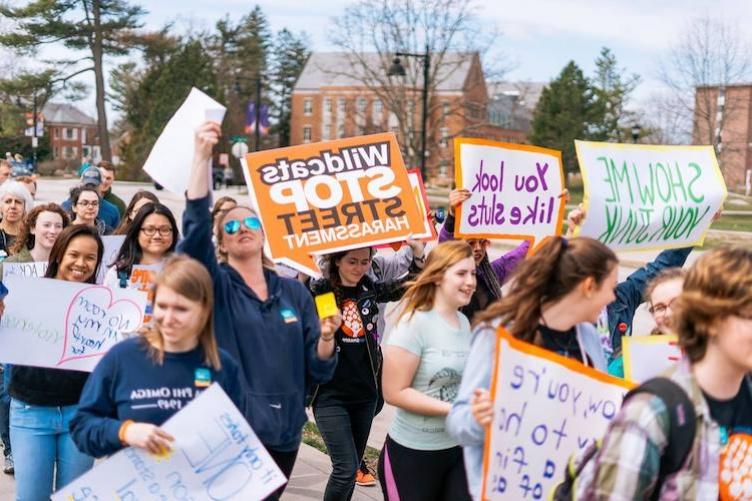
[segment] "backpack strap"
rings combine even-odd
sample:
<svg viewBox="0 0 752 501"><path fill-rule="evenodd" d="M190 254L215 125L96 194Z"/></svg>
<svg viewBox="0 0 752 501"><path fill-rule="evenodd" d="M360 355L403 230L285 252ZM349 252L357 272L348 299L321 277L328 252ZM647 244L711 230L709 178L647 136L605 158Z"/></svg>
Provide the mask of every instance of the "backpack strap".
<svg viewBox="0 0 752 501"><path fill-rule="evenodd" d="M675 473L681 469L693 447L696 430L696 416L693 403L683 388L670 379L663 377L656 377L645 382L628 392L624 399L625 402L634 395L642 393L648 393L661 399L666 407L669 417L668 442L661 458L659 474L652 498L657 499L662 485L668 475Z"/></svg>

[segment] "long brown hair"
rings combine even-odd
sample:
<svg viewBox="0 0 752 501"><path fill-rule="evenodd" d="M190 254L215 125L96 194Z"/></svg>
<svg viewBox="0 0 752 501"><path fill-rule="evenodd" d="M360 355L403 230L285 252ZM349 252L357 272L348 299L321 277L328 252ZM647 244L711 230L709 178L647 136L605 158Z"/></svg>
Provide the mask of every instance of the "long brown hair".
<svg viewBox="0 0 752 501"><path fill-rule="evenodd" d="M691 362L698 362L705 356L712 329L717 322L732 315L752 315L752 250L740 247L726 247L709 251L697 260L689 270L685 278L682 292L672 307L672 326L678 337L679 345L687 355Z"/></svg>
<svg viewBox="0 0 752 501"><path fill-rule="evenodd" d="M159 198L151 192L146 190L140 190L134 194L125 210L120 224L113 233L113 235L125 235L133 220L131 214L137 202L143 199L147 199L154 203L160 203Z"/></svg>
<svg viewBox="0 0 752 501"><path fill-rule="evenodd" d="M213 320L212 316L214 301L212 280L206 268L199 262L185 255L178 254L170 257L166 262L156 279L154 287L154 295L155 301L160 287L168 287L180 295L194 302L200 303L202 310L201 328L199 334L199 343L204 353L204 363L216 370L221 370L220 357L213 329ZM155 322L152 328L148 330L144 336L149 345L150 353L155 362L162 365L164 358L164 340L161 332Z"/></svg>
<svg viewBox="0 0 752 501"><path fill-rule="evenodd" d="M51 212L61 216L63 228L67 227L70 223L69 217L66 211L57 204L52 203L36 206L24 218L18 236L9 249L10 254L14 255L22 251L24 248L29 250L33 249L35 242L35 235L30 232L35 228L38 217L42 212Z"/></svg>
<svg viewBox="0 0 752 501"><path fill-rule="evenodd" d="M427 311L433 308L437 286L442 279L447 269L463 259L474 257L472 249L466 241L460 240L443 242L433 249L429 254L423 270L414 281L410 282L402 300L403 304L399 319L406 315L409 320L415 311Z"/></svg>
<svg viewBox="0 0 752 501"><path fill-rule="evenodd" d="M618 259L612 250L598 241L587 237L579 237L568 240L563 237L549 237L533 255L522 262L514 275L515 279L509 293L499 301L492 304L484 311L476 314L475 323L487 322L499 317L514 336L528 342L534 342L543 304L561 299L587 278L593 278L599 286L618 263Z"/></svg>

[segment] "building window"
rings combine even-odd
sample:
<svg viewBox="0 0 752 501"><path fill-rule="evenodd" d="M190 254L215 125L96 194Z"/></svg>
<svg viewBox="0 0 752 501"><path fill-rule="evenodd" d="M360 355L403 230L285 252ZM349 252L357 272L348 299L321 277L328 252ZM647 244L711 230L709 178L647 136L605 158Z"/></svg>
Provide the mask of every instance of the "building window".
<svg viewBox="0 0 752 501"><path fill-rule="evenodd" d="M372 112L372 121L376 123L380 123L382 119L382 111L383 107L382 103L380 99L377 99L373 101L372 107L373 105Z"/></svg>
<svg viewBox="0 0 752 501"><path fill-rule="evenodd" d="M344 115L346 111L346 100L343 98L338 98L337 103L337 108L339 117L340 116L344 116Z"/></svg>
<svg viewBox="0 0 752 501"><path fill-rule="evenodd" d="M68 146L64 147L64 158L67 159L75 159L77 158L77 154L78 152L76 147L71 147Z"/></svg>
<svg viewBox="0 0 752 501"><path fill-rule="evenodd" d="M311 142L312 131L310 126L304 126L303 129L303 142Z"/></svg>
<svg viewBox="0 0 752 501"><path fill-rule="evenodd" d="M343 123L341 123L338 125L337 132L337 138L341 138L345 137L345 127Z"/></svg>
<svg viewBox="0 0 752 501"><path fill-rule="evenodd" d="M331 114L332 110L332 99L328 97L324 99L324 113L327 114Z"/></svg>
<svg viewBox="0 0 752 501"><path fill-rule="evenodd" d="M362 97L359 97L357 103L357 112L361 114L365 112L367 104L366 98Z"/></svg>
<svg viewBox="0 0 752 501"><path fill-rule="evenodd" d="M54 137L57 139L61 138L60 137L60 129L56 127L54 129ZM57 157L57 154L56 155Z"/></svg>
<svg viewBox="0 0 752 501"><path fill-rule="evenodd" d="M325 124L323 128L323 134L322 140L327 140L332 139L332 128L331 124Z"/></svg>
<svg viewBox="0 0 752 501"><path fill-rule="evenodd" d="M58 147L55 147L54 150L54 159L58 159L60 156L60 151Z"/></svg>
<svg viewBox="0 0 752 501"><path fill-rule="evenodd" d="M445 116L449 115L450 107L449 103L447 102L443 102L442 107L442 115Z"/></svg>
<svg viewBox="0 0 752 501"><path fill-rule="evenodd" d="M304 101L304 115L308 116L312 115L313 111L313 100L310 98L306 98Z"/></svg>
<svg viewBox="0 0 752 501"><path fill-rule="evenodd" d="M440 130L440 135L439 146L445 149L448 145L449 129L443 126Z"/></svg>

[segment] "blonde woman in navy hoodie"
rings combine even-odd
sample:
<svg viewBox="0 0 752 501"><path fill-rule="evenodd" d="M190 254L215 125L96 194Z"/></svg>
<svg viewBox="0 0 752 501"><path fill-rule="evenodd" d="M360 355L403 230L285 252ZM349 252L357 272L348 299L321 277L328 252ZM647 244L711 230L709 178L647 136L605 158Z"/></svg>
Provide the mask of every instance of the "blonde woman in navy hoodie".
<svg viewBox="0 0 752 501"><path fill-rule="evenodd" d="M218 249L223 262L218 264L212 242L211 199L209 178L212 149L220 137L220 123L206 122L196 130L194 157L187 194L187 204L183 222L183 240L178 248L206 265L213 280L215 300L214 324L218 345L229 353L239 364L249 385L245 417L288 479L293 467L301 440L302 427L307 420L305 409L306 385L326 383L333 375L337 360L335 352L334 333L342 322L339 316L318 321L312 296L300 282L278 276L263 253L264 233L256 213L248 207L238 206L228 211L218 223Z"/></svg>

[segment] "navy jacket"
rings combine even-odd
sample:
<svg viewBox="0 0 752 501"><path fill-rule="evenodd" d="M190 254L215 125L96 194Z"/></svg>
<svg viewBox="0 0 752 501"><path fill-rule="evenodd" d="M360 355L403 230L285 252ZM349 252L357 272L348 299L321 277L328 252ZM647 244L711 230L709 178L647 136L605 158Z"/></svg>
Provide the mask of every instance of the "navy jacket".
<svg viewBox="0 0 752 501"><path fill-rule="evenodd" d="M610 334L611 343L614 353L621 350L621 338L625 335L632 335L632 325L634 316L637 309L643 301L646 284L665 268L682 267L693 248L688 248L664 250L651 262L634 272L624 281L618 284L616 290L616 300L607 306L608 324L608 330Z"/></svg>
<svg viewBox="0 0 752 501"><path fill-rule="evenodd" d="M221 371L216 371L204 364L204 352L200 346L186 353L165 353L162 364L157 364L148 352L148 344L140 337L133 337L118 343L99 362L84 387L76 414L70 424L72 437L78 449L94 457L100 457L111 454L123 448L118 435L123 422L130 419L136 422L160 425L190 402L212 383L217 382L237 407L244 408L244 392L238 366L225 351L220 350Z"/></svg>
<svg viewBox="0 0 752 501"><path fill-rule="evenodd" d="M100 199L100 203L97 218L105 222L107 234L118 227L120 220L120 215L116 206L104 199ZM72 200L69 198L61 203L61 207L69 213L72 211Z"/></svg>
<svg viewBox="0 0 752 501"><path fill-rule="evenodd" d="M214 282L214 326L218 344L238 362L248 384L245 416L263 444L278 451L292 451L297 449L301 440L301 429L307 418L304 405L307 386L327 382L332 378L337 362L337 354L326 360L319 359L317 353L320 326L312 297L304 285L296 280L280 277L272 270L265 270L269 298L262 302L230 265L217 263L212 237L209 196L195 200L188 200L183 218L183 239L177 248L205 264Z"/></svg>

